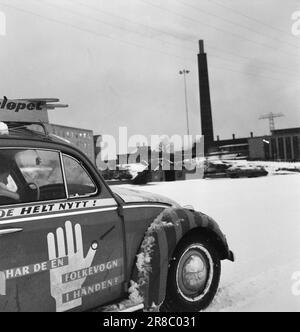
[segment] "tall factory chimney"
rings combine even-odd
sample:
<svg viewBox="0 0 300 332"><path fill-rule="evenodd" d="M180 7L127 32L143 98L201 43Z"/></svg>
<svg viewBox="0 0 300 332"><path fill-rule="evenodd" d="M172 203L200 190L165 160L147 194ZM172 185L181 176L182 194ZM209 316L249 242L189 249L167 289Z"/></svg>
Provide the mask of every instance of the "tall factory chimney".
<svg viewBox="0 0 300 332"><path fill-rule="evenodd" d="M214 139L213 124L211 103L210 92L209 79L208 68L207 55L204 50L204 41L200 39L199 44L200 49L198 57L199 82L200 94L201 119L202 131L202 135L204 136L205 148L205 154L209 153L209 148L214 147Z"/></svg>

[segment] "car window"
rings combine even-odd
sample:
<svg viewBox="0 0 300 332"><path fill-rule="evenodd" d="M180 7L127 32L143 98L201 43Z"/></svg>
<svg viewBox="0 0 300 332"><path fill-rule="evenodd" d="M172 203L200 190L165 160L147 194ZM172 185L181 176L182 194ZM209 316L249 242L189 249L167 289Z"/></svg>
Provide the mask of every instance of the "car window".
<svg viewBox="0 0 300 332"><path fill-rule="evenodd" d="M15 158L18 166L27 182L28 183L34 182L40 187L56 184L63 184L63 177L60 162L60 158L59 153L49 151L28 150L17 153Z"/></svg>
<svg viewBox="0 0 300 332"><path fill-rule="evenodd" d="M78 197L89 196L93 195L97 193L97 188L94 183L90 176L80 162L70 156L64 155L63 158L65 174L67 186L69 197Z"/></svg>
<svg viewBox="0 0 300 332"><path fill-rule="evenodd" d="M36 200L43 201L63 199L66 198L66 195L60 158L60 154L58 152L39 150L27 150L17 153L15 157L16 163L26 181L26 186L32 190L38 190L39 192ZM28 191L25 187L25 192L29 192ZM29 200L34 202L34 199Z"/></svg>
<svg viewBox="0 0 300 332"><path fill-rule="evenodd" d="M31 202L55 200L66 198L66 193L63 178L62 168L61 167L60 156L58 152L39 150L11 150L0 150L0 205L17 204Z"/></svg>

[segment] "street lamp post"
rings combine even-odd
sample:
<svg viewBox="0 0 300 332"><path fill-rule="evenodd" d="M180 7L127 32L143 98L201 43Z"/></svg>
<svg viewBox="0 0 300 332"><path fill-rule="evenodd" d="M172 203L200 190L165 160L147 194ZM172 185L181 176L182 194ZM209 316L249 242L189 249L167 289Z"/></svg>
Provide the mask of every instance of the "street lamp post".
<svg viewBox="0 0 300 332"><path fill-rule="evenodd" d="M187 87L187 81L186 77L190 72L191 71L185 69L181 71L180 70L179 74L184 76L184 83L185 97L186 113L187 129L187 133L189 137L190 135L189 116L188 98Z"/></svg>

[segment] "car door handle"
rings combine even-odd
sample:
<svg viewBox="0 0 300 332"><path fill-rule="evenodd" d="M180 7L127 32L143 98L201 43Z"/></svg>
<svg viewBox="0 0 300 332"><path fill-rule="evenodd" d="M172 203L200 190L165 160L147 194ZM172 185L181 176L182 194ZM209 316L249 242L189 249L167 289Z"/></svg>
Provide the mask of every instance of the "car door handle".
<svg viewBox="0 0 300 332"><path fill-rule="evenodd" d="M4 229L0 230L0 236L11 234L18 233L23 231L23 229L19 228L13 228L11 229Z"/></svg>

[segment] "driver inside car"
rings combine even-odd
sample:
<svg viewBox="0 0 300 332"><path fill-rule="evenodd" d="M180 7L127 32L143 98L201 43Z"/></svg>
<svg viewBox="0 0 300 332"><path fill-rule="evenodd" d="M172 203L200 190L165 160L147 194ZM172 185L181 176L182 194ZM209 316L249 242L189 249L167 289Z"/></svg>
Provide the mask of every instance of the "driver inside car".
<svg viewBox="0 0 300 332"><path fill-rule="evenodd" d="M9 160L3 159L1 160L0 161L0 197L5 197L18 201L20 198L19 194L14 192L9 189L8 184L8 179L10 175L11 163Z"/></svg>

